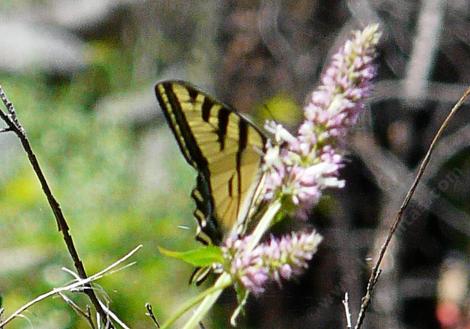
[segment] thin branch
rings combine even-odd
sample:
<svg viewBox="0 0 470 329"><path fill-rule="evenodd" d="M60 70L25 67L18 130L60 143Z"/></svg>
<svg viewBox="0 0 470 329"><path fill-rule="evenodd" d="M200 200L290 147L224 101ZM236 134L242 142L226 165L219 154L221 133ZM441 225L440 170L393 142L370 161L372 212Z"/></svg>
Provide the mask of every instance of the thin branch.
<svg viewBox="0 0 470 329"><path fill-rule="evenodd" d="M349 297L347 291L342 302L345 310L345 314L347 322L347 329L351 329L352 328L352 324L351 315L349 307Z"/></svg>
<svg viewBox="0 0 470 329"><path fill-rule="evenodd" d="M424 158L419 166L417 174L410 188L407 193L391 227L390 228L388 235L381 248L376 262L374 266L367 285L366 292L363 298L355 327L355 329L360 329L363 323L366 313L371 301L371 297L381 271L380 267L385 254L393 236L399 225L402 219L403 214L408 205L427 166L433 151L437 142L441 137L452 118L462 106L464 102L470 94L470 88L468 88L463 95L451 110L440 127L433 139Z"/></svg>
<svg viewBox="0 0 470 329"><path fill-rule="evenodd" d="M150 303L146 303L145 306L145 307L147 311L145 314L147 316L151 319L154 324L155 324L156 328L160 328L160 325L155 315L154 316L152 305Z"/></svg>
<svg viewBox="0 0 470 329"><path fill-rule="evenodd" d="M44 192L57 223L59 231L62 232L63 238L78 274L83 279L87 279L87 274L83 264L79 256L71 235L69 233L69 227L59 204L53 194L45 177L34 152L33 151L26 133L24 129L17 118L14 106L7 97L2 87L0 85L0 98L7 109L8 113L0 110L0 118L7 124L8 128L16 134L20 141L25 151ZM97 311L103 319L107 319L107 314L102 308L96 295L92 289L85 289L84 291L88 296ZM112 324L109 328L113 328Z"/></svg>
<svg viewBox="0 0 470 329"><path fill-rule="evenodd" d="M89 324L92 329L96 329L96 327L93 321L88 304L86 310L84 310L79 306L72 300L63 293L61 292L60 291L59 295L75 312L85 318Z"/></svg>
<svg viewBox="0 0 470 329"><path fill-rule="evenodd" d="M85 279L76 280L71 284L61 287L52 289L52 290L37 297L24 305L18 309L13 313L5 320L0 323L0 328L4 326L10 322L15 318L20 316L26 310L37 303L50 297L54 295L63 293L69 291L85 290L86 291L90 289L90 283L97 280L101 278L110 272L119 265L123 263L140 249L141 249L142 245L139 245L123 257L101 271ZM108 318L107 314L105 318Z"/></svg>
<svg viewBox="0 0 470 329"><path fill-rule="evenodd" d="M18 129L22 129L20 124L17 119L16 112L13 103L10 102L5 93L2 87L0 85L0 98L5 106L8 112L8 118Z"/></svg>
<svg viewBox="0 0 470 329"><path fill-rule="evenodd" d="M107 305L106 305L100 301L101 306L106 312L109 316L108 319L110 318L112 319L123 328L126 329L130 329L123 321L119 319L119 317L108 308ZM106 323L106 327L104 328L109 328L109 327L111 324L110 320L107 320Z"/></svg>

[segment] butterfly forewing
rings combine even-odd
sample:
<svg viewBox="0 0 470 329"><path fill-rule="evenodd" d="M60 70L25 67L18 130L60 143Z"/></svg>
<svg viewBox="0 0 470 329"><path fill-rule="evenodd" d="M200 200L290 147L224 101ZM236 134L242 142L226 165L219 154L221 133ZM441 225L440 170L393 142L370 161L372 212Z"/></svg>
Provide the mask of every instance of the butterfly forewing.
<svg viewBox="0 0 470 329"><path fill-rule="evenodd" d="M196 203L196 209L194 214L199 225L198 239L206 243L218 243L241 222L245 221L252 205L255 192L259 184L261 177L260 169L265 141L264 135L246 119L229 107L184 82L174 81L166 81L157 84L155 88L157 98L182 152L188 163L198 170L197 184L193 191L192 196Z"/></svg>

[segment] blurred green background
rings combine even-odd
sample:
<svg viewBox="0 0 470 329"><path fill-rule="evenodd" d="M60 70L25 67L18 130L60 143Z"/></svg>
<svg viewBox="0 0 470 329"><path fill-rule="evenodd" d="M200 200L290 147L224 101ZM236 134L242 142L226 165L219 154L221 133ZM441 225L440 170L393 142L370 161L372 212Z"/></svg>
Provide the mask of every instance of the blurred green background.
<svg viewBox="0 0 470 329"><path fill-rule="evenodd" d="M157 178L154 186L142 186L143 170L141 166L146 149L139 141L141 137L131 126L114 124L98 118L95 111L86 105L88 90L83 86L93 86L91 70L77 75L76 80L52 87L40 75L33 78L4 75L1 79L4 87L17 109L19 118L28 132L33 147L68 220L74 240L88 272L92 274L111 264L139 244L143 244L143 249L131 259L138 264L98 281L109 296L113 310L136 327L146 327L150 324L143 315L145 301L154 304L157 314L166 315L186 296L194 293L186 284L191 269L175 261L163 258L157 251L158 245L176 249L191 247L194 229L189 195L193 181L193 176L177 153L176 147L167 134L150 136L165 145L154 156L156 166L147 170L155 170ZM2 278L0 288L7 314L35 296L72 279L61 267L74 269L51 212L30 165L15 138L3 136L7 145L8 160L1 173L0 205L2 217L0 228L2 232L0 270ZM77 318L59 298L42 302L25 314L34 326L48 328L84 327L83 320L76 324ZM16 327L29 327L25 320L15 320ZM109 69L123 64L119 61L109 61ZM177 225L188 225L188 230L177 229Z"/></svg>

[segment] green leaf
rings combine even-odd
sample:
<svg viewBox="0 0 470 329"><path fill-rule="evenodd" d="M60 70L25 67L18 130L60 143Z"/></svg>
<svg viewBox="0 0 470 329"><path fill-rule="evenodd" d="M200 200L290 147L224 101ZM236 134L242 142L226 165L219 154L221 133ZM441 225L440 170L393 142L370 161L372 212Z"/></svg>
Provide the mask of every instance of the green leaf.
<svg viewBox="0 0 470 329"><path fill-rule="evenodd" d="M216 246L207 246L200 248L182 252L176 251L172 251L159 246L159 250L163 255L174 258L179 259L194 266L199 267L209 266L215 263L223 263L223 256L222 252L220 248Z"/></svg>

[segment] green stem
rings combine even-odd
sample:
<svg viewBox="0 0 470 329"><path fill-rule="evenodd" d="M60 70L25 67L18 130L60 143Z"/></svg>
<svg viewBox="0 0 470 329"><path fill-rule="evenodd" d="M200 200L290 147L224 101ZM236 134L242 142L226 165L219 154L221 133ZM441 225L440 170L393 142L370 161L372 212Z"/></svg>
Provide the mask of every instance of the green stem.
<svg viewBox="0 0 470 329"><path fill-rule="evenodd" d="M203 292L187 302L169 319L161 326L161 329L166 329L170 327L177 320L190 309L196 305L202 300L204 299L204 301L209 297L215 295L218 297L222 291L226 288L231 285L232 281L230 276L224 273L221 276L212 287L204 291ZM189 321L184 328L194 328L192 327L188 327ZM200 319L194 324L198 326ZM198 310L201 308L199 306Z"/></svg>
<svg viewBox="0 0 470 329"><path fill-rule="evenodd" d="M280 209L281 205L281 201L278 199L271 204L266 212L263 216L251 235L251 238L248 243L247 249L250 250L254 249L258 244L262 237L267 231L271 227L274 218Z"/></svg>
<svg viewBox="0 0 470 329"><path fill-rule="evenodd" d="M191 307L197 303L204 298L204 299L197 309L188 321L184 326L183 329L191 329L196 328L218 298L224 289L228 287L232 284L232 279L230 275L224 272L218 279L212 288L207 289L207 290L195 298L192 304L182 309L183 313L187 311ZM173 322L167 324L160 329L164 329ZM183 315L181 313L179 316Z"/></svg>
<svg viewBox="0 0 470 329"><path fill-rule="evenodd" d="M244 311L243 310L246 304L247 300L249 296L249 291L247 290L245 290L244 294L242 299L238 301L239 304L235 311L234 311L230 320L230 324L234 327L236 327L236 320L240 313Z"/></svg>

